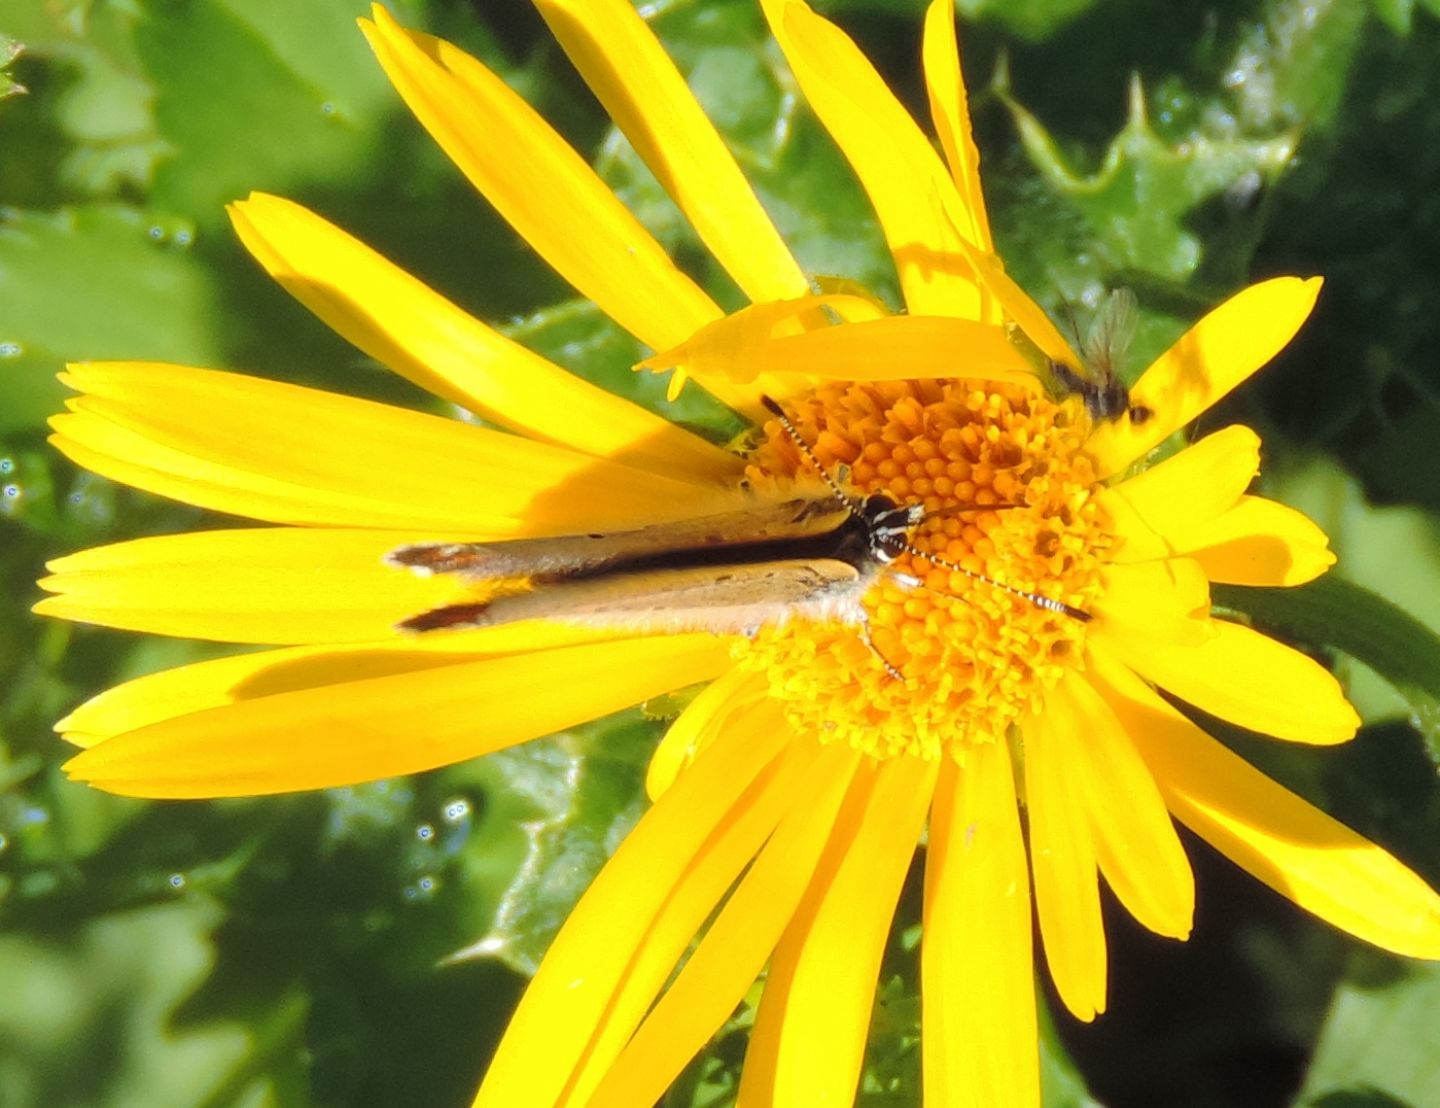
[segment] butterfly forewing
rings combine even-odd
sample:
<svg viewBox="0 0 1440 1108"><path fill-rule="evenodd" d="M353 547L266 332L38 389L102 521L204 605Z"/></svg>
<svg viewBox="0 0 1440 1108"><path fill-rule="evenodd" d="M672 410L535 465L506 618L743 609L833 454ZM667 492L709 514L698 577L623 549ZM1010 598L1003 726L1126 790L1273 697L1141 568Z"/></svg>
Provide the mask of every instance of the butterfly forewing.
<svg viewBox="0 0 1440 1108"><path fill-rule="evenodd" d="M560 581L604 573L629 563L651 560L677 550L714 550L751 545L781 538L801 538L833 531L850 516L851 508L833 497L798 497L772 503L760 503L742 510L621 531L480 543L423 543L400 547L387 555L386 562L424 573L454 573L473 580L529 579L534 582Z"/></svg>
<svg viewBox="0 0 1440 1108"><path fill-rule="evenodd" d="M400 625L411 630L484 627L535 619L606 629L627 629L645 633L699 631L723 634L753 632L762 625L774 625L795 618L855 620L858 601L870 579L848 562L831 559L645 570L566 580L529 591L506 594L487 601L458 604L423 613Z"/></svg>

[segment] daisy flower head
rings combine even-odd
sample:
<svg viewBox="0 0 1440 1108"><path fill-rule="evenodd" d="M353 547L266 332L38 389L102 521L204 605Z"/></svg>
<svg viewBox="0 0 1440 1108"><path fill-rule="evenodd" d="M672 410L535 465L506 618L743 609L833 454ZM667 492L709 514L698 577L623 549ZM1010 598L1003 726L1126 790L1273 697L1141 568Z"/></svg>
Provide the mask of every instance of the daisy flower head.
<svg viewBox="0 0 1440 1108"><path fill-rule="evenodd" d="M146 539L82 552L54 562L42 613L117 627L273 648L148 675L100 695L61 721L73 777L114 792L157 797L252 795L347 784L442 766L559 730L666 692L706 682L661 740L646 781L654 803L577 905L524 997L476 1098L477 1105L650 1105L764 975L739 1092L741 1106L850 1104L859 1081L880 959L916 845L925 841L921 962L923 1083L928 1106L1039 1102L1032 911L1057 995L1082 1020L1106 1008L1106 955L1099 878L1141 925L1175 939L1190 933L1195 889L1175 820L1299 905L1379 947L1440 958L1440 899L1400 862L1252 768L1192 722L1176 701L1280 741L1343 743L1360 722L1329 673L1310 658L1210 609L1210 583L1286 587L1318 577L1333 562L1323 532L1295 510L1246 492L1259 467L1260 440L1245 426L1222 427L1151 465L1153 451L1278 353L1311 313L1320 281L1283 276L1250 287L1211 311L1125 390L1089 370L995 255L966 104L951 0L935 0L926 17L923 56L935 144L842 31L796 0L763 0L764 13L798 85L868 193L893 259L905 310L802 271L657 39L627 0L536 0L542 16L611 116L750 304L729 314L684 273L566 142L492 72L447 42L403 28L380 6L361 25L396 90L457 166L552 268L654 353L643 366L705 388L754 424L743 450L729 450L579 379L482 324L315 213L266 194L233 205L235 230L271 276L355 346L489 426L213 370L146 363L76 364L65 378L80 394L53 423L58 449L108 478L265 524ZM680 569L644 546L658 531L706 552ZM738 542L708 536L713 519L761 528ZM837 536L863 518L864 551L842 553ZM898 538L865 515L871 505L901 513ZM762 528L780 505L798 505L779 540ZM623 553L561 557L588 536ZM376 470L377 450L406 462Z"/></svg>

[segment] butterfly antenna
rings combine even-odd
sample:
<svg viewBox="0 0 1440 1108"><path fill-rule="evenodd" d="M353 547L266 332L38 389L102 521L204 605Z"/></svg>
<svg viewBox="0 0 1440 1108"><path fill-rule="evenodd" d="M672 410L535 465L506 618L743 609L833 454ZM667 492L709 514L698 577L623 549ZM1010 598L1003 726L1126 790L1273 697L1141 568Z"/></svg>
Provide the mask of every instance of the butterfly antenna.
<svg viewBox="0 0 1440 1108"><path fill-rule="evenodd" d="M1091 614L1058 600L1002 583L943 558L926 552L906 541L902 547L907 553L945 569L983 583L1022 599L1040 608L1086 622L1092 619ZM789 437L839 499L853 510L858 510L858 501L844 490L828 472L780 405L773 398L763 395L759 398L762 404L776 419ZM898 670L884 658L869 640L868 632L863 636L892 677L900 676ZM1004 505L1011 508L1019 505Z"/></svg>
<svg viewBox="0 0 1440 1108"><path fill-rule="evenodd" d="M966 568L952 561L924 551L910 543L905 543L904 548L907 553L947 570L988 585L1022 599L1042 609L1068 616L1082 622L1088 622L1093 618L1091 613L1038 593L1011 586Z"/></svg>
<svg viewBox="0 0 1440 1108"><path fill-rule="evenodd" d="M768 396L762 395L759 402L776 418L784 431L838 498L853 510L858 510L859 502L855 497L846 492L829 472L825 468L811 447L805 440L778 402Z"/></svg>

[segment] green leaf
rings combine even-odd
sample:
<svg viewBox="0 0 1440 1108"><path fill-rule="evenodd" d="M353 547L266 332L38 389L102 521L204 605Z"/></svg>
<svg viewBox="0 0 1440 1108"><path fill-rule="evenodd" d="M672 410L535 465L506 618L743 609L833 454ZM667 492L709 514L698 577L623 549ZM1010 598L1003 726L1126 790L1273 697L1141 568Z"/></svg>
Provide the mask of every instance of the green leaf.
<svg viewBox="0 0 1440 1108"><path fill-rule="evenodd" d="M965 20L997 22L1025 40L1038 41L1048 38L1095 6L1098 0L956 0L956 10ZM926 0L830 0L813 5L819 10L826 12L870 12L912 17L918 22L928 5Z"/></svg>
<svg viewBox="0 0 1440 1108"><path fill-rule="evenodd" d="M1313 132L1330 128L1347 94L1352 64L1364 42L1363 28L1368 14L1364 0L1330 0L1318 4L1311 0L1266 0L1261 17L1248 24L1238 38L1225 75L1225 83L1233 92L1238 121L1249 130L1300 126Z"/></svg>
<svg viewBox="0 0 1440 1108"><path fill-rule="evenodd" d="M0 98L20 94L27 91L24 86L15 81L7 71L9 67L22 52L24 48L20 42L0 32Z"/></svg>
<svg viewBox="0 0 1440 1108"><path fill-rule="evenodd" d="M208 226L223 223L222 205L255 189L287 192L306 180L336 179L367 163L395 100L353 20L369 9L358 0L319 0L301 5L208 0L200 3L156 2L151 16L136 27L135 45L156 90L154 112L157 128L174 154L158 167L151 199Z"/></svg>
<svg viewBox="0 0 1440 1108"><path fill-rule="evenodd" d="M527 839L523 864L503 893L489 934L456 957L487 955L524 974L533 974L542 956L580 896L645 808L644 774L656 730L636 712L626 712L600 723L497 753L483 762L495 797L503 797Z"/></svg>
<svg viewBox="0 0 1440 1108"><path fill-rule="evenodd" d="M1100 1108L1099 1103L1090 1096L1083 1078L1058 1035L1052 1014L1042 995L1038 996L1042 1101L1044 1108Z"/></svg>
<svg viewBox="0 0 1440 1108"><path fill-rule="evenodd" d="M95 205L47 214L0 209L0 378L7 400L0 408L0 433L41 425L45 418L61 410L67 392L53 377L64 361L92 358L145 358L213 365L221 356L210 322L216 309L205 271L190 254L195 232L181 220L159 218L131 208L114 205Z"/></svg>
<svg viewBox="0 0 1440 1108"><path fill-rule="evenodd" d="M1298 1108L1419 1108L1440 1103L1440 1065L1435 1064L1440 1045L1434 1013L1440 1009L1440 967L1416 964L1401 966L1389 962L1371 965L1368 979L1357 973L1338 990L1317 1044L1315 1054L1296 1104ZM1361 964L1378 963L1378 955L1357 959Z"/></svg>
<svg viewBox="0 0 1440 1108"><path fill-rule="evenodd" d="M20 156L26 169L20 174L7 174L8 202L47 208L74 199L128 198L148 187L156 162L166 152L150 113L154 91L134 52L132 39L139 12L135 5L115 3L57 4L41 0L15 0L7 7L8 29L24 40L35 93L23 111L0 117L0 130L9 157Z"/></svg>
<svg viewBox="0 0 1440 1108"><path fill-rule="evenodd" d="M1440 145L1440 57L1435 48L1437 24L1429 18L1418 21L1409 37L1398 37L1373 23L1352 35L1358 57L1340 88L1327 130L1308 144L1301 165L1275 194L1270 234L1257 262L1268 272L1323 273L1328 281L1318 309L1289 356L1259 383L1277 420L1291 437L1330 452L1361 477L1374 498L1440 507L1440 469L1429 463L1440 427L1440 361L1436 360L1435 314L1429 309L1439 291L1431 246L1440 230L1440 211L1434 203L1434 173L1427 156L1415 155Z"/></svg>
<svg viewBox="0 0 1440 1108"><path fill-rule="evenodd" d="M1376 14L1394 33L1404 35L1410 33L1415 0L1370 0Z"/></svg>
<svg viewBox="0 0 1440 1108"><path fill-rule="evenodd" d="M995 90L1010 111L1025 151L1051 191L1079 214L1091 242L1109 270L1136 270L1163 282L1184 283L1202 263L1203 242L1185 226L1185 217L1202 203L1254 177L1261 182L1272 181L1287 167L1295 153L1295 136L1286 134L1259 141L1199 133L1180 143L1166 142L1151 125L1145 94L1138 77L1129 84L1129 120L1108 147L1096 172L1086 174L1073 167L1043 125L1011 95L1003 69Z"/></svg>
<svg viewBox="0 0 1440 1108"><path fill-rule="evenodd" d="M991 19L1002 23L1022 38L1033 41L1047 39L1094 7L1098 0L957 0L956 8L967 20Z"/></svg>
<svg viewBox="0 0 1440 1108"><path fill-rule="evenodd" d="M220 1076L247 1054L249 1042L245 1027L179 1029L170 1022L175 1009L209 972L215 955L208 934L217 916L214 906L193 900L117 916L102 923L68 928L63 937L9 933L0 938L0 969L13 1002L0 1007L0 1072L7 1073L6 1108L77 1108L81 1105L117 1105L117 1088L137 1089L144 1104L198 1105ZM116 1044L116 1049L86 1051L83 1059L76 1056L77 1034Z"/></svg>
<svg viewBox="0 0 1440 1108"><path fill-rule="evenodd" d="M665 399L670 375L635 371L632 367L646 356L645 348L605 316L591 301L574 300L548 307L500 328L503 333L556 363L618 395L635 402L723 444L742 433L748 424L700 388L688 385L673 402Z"/></svg>

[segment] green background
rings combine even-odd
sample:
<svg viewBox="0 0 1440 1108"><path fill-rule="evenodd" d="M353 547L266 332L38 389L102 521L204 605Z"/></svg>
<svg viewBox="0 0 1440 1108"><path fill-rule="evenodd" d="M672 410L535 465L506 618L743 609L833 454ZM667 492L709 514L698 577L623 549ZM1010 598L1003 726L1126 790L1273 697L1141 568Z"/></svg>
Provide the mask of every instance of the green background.
<svg viewBox="0 0 1440 1108"><path fill-rule="evenodd" d="M466 1104L527 972L573 900L640 810L644 761L672 704L654 704L468 766L358 788L256 801L149 804L112 798L64 782L51 722L86 696L136 674L216 654L218 648L40 621L28 612L45 559L81 547L217 521L79 472L44 446L44 422L64 401L53 373L69 358L150 358L229 368L425 407L433 403L348 347L270 284L229 233L221 205L256 188L297 198L368 241L457 301L564 364L723 439L736 425L688 390L682 409L665 408L662 381L629 372L641 351L572 293L490 212L408 116L363 45L351 0L7 0L0 17L0 70L29 91L0 100L0 849L0 1103L7 1107ZM1084 324L1106 288L1131 287L1143 308L1132 373L1208 307L1250 280L1284 272L1327 276L1317 314L1293 346L1200 429L1243 418L1266 437L1265 491L1310 512L1332 535L1342 567L1318 586L1281 593L1218 591L1216 600L1301 643L1342 671L1368 725L1342 750L1296 750L1224 732L1254 762L1439 880L1440 607L1440 9L1436 0L1277 0L1196 4L1133 0L962 0L962 41L993 217L1010 270L1057 315ZM1089 1027L1058 1015L1046 1039L1046 1105L1423 1107L1440 1103L1440 972L1378 954L1317 924L1187 837L1200 880L1197 931L1189 945L1157 940L1111 909L1111 1013ZM751 0L661 0L652 19L809 273L857 278L894 302L895 282L866 202L820 128L793 98ZM398 15L480 54L572 139L668 247L727 305L739 300L522 2L413 0ZM862 1104L918 1103L914 951L919 869L908 885L881 987ZM853 0L817 5L849 29L922 119L918 0ZM729 1103L748 1013L744 1010L666 1100L683 1106Z"/></svg>

